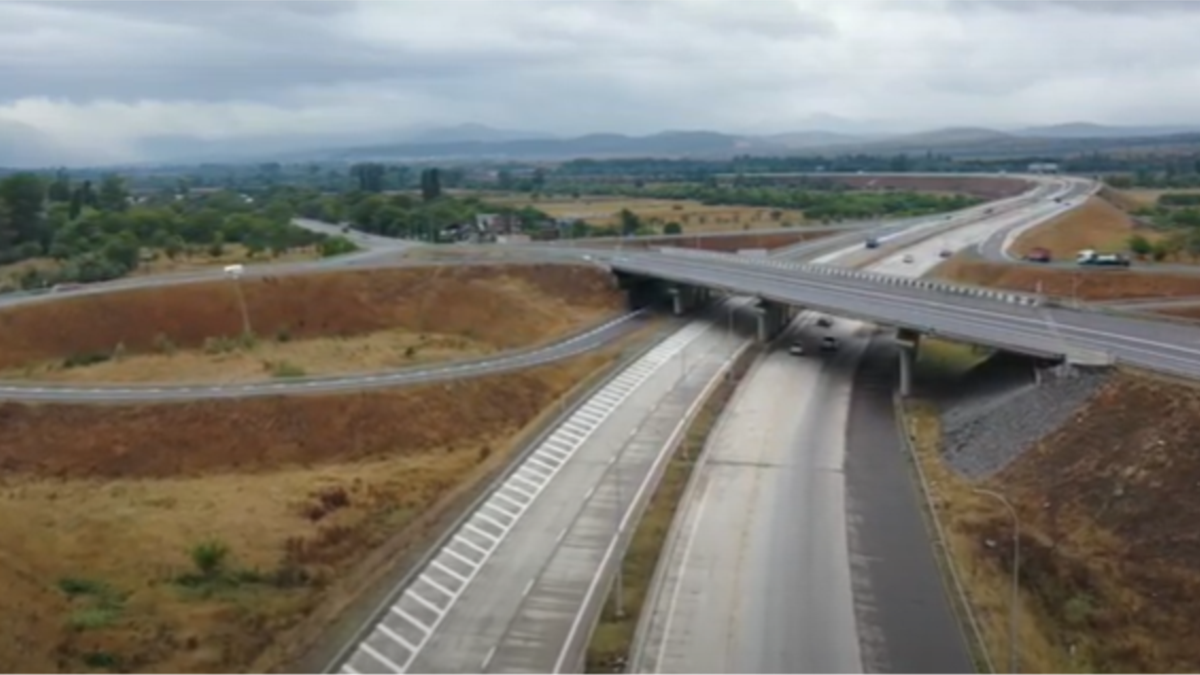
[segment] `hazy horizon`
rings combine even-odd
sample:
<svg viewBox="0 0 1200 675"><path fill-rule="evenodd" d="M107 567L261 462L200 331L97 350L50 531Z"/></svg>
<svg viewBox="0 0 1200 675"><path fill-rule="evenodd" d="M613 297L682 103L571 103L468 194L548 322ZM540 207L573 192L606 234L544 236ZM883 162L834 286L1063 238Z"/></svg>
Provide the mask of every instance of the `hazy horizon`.
<svg viewBox="0 0 1200 675"><path fill-rule="evenodd" d="M56 161L113 162L150 160L165 143L188 139L229 143L274 137L282 145L395 136L414 129L469 124L570 136L601 132L645 135L665 130L700 129L737 134L768 134L814 130L850 133L895 133L951 127L1017 128L1078 122L1128 126L1188 125L1200 109L1200 53L1193 45L1200 28L1200 2L1065 2L852 0L829 4L800 0L665 0L452 2L157 2L12 0L0 4L0 149L19 156L57 155Z"/></svg>

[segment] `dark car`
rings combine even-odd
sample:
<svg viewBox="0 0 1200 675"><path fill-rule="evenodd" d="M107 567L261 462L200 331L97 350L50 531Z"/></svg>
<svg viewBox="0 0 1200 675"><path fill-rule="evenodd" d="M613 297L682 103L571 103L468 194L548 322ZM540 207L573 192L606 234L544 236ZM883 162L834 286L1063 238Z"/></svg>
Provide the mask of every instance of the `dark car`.
<svg viewBox="0 0 1200 675"><path fill-rule="evenodd" d="M816 322L817 326L824 328L830 328L833 324L832 319L828 317L822 316Z"/></svg>
<svg viewBox="0 0 1200 675"><path fill-rule="evenodd" d="M821 351L830 352L837 351L839 344L837 339L831 336L827 336L821 339L820 346Z"/></svg>

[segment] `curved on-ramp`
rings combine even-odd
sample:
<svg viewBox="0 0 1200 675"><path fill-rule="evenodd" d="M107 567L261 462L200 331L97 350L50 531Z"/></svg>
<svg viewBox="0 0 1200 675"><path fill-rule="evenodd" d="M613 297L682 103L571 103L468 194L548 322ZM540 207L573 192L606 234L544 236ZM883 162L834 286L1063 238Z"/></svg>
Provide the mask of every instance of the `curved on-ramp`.
<svg viewBox="0 0 1200 675"><path fill-rule="evenodd" d="M239 383L189 384L166 383L83 386L53 383L0 381L0 399L65 403L124 403L260 397L294 393L313 394L351 391L419 384L460 378L499 374L547 364L582 354L605 345L639 328L644 311L624 314L545 346L510 351L497 356L384 371L288 379L284 381L264 381Z"/></svg>

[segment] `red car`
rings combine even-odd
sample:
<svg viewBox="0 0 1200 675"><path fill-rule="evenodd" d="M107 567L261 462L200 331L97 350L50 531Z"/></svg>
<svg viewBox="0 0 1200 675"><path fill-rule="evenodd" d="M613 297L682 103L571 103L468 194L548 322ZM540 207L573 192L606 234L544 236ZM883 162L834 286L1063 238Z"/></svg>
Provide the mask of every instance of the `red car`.
<svg viewBox="0 0 1200 675"><path fill-rule="evenodd" d="M1028 252L1024 257L1025 260L1030 262L1045 263L1051 262L1052 258L1051 252L1047 249L1043 248L1035 248Z"/></svg>

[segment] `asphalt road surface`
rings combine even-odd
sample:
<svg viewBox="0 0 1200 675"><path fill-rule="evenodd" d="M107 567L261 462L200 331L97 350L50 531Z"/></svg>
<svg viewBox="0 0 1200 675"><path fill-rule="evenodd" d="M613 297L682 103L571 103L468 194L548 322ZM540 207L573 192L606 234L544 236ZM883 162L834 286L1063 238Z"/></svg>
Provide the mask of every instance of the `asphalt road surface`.
<svg viewBox="0 0 1200 675"><path fill-rule="evenodd" d="M617 531L632 532L634 507L648 496L649 477L661 461L672 437L679 438L686 416L745 341L697 320L656 347L582 405L492 495L416 578L393 595L386 608L338 667L345 673L449 672L552 672L579 667L592 622L604 599L603 580L617 558L614 543Z"/></svg>
<svg viewBox="0 0 1200 675"><path fill-rule="evenodd" d="M737 391L710 440L691 494L677 519L658 591L644 614L646 638L631 664L633 672L708 673L850 673L863 671L850 574L843 476L844 447L851 374L862 344L851 336L863 328L846 324L832 332L847 341L843 351L827 359L794 357L779 349L760 360Z"/></svg>
<svg viewBox="0 0 1200 675"><path fill-rule="evenodd" d="M811 356L797 357L780 348L764 356L744 379L712 435L672 529L655 585L645 607L631 666L633 672L843 673L864 672L970 672L972 665L934 559L904 456L899 452L889 390L881 400L879 388L854 389L855 371L874 330L856 321L836 320L828 330L815 326L818 314L803 312L781 344L802 343ZM943 238L903 248L873 265L872 270L900 266L894 273L916 277L940 262L940 250L971 246L1008 221L990 217L986 223L961 225ZM818 352L819 338L836 335L842 348L832 355ZM826 262L856 258L861 245L825 255ZM878 379L877 356L869 369L868 386ZM902 261L914 253L922 256L911 264Z"/></svg>

